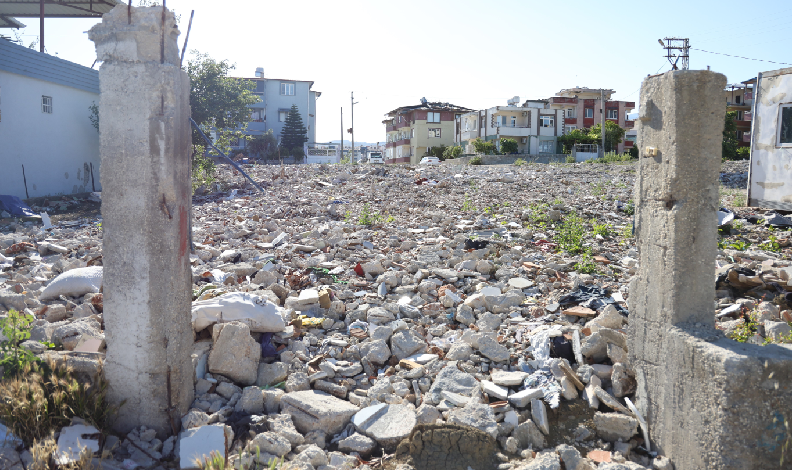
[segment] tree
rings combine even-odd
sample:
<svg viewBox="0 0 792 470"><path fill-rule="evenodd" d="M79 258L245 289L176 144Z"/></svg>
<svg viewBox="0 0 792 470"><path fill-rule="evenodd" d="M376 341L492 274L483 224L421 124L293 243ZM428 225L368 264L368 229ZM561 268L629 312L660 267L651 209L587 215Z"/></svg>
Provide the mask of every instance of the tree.
<svg viewBox="0 0 792 470"><path fill-rule="evenodd" d="M457 158L461 155L462 151L462 146L449 146L444 150L443 157L444 160L452 159Z"/></svg>
<svg viewBox="0 0 792 470"><path fill-rule="evenodd" d="M302 150L304 143L308 140L307 135L307 131L304 125L296 104L293 104L289 112L286 117L285 123L281 135L281 145L285 148L293 151L296 148Z"/></svg>
<svg viewBox="0 0 792 470"><path fill-rule="evenodd" d="M191 116L206 134L213 129L218 135L216 146L225 151L232 138L247 138L244 133L250 114L249 105L260 101L252 91L255 87L255 82L228 77L228 72L236 67L225 60L218 62L207 55L194 52L194 56L186 65L191 84L190 98ZM198 132L193 130L192 141L194 146L206 144Z"/></svg>
<svg viewBox="0 0 792 470"><path fill-rule="evenodd" d="M275 137L272 129L268 129L264 134L253 136L248 143L248 148L250 152L258 158L267 160L276 158L277 156L278 145L277 138Z"/></svg>
<svg viewBox="0 0 792 470"><path fill-rule="evenodd" d="M488 155L496 153L496 148L494 143L489 141L485 141L480 138L476 138L472 143L477 154L481 154Z"/></svg>
<svg viewBox="0 0 792 470"><path fill-rule="evenodd" d="M518 144L516 140L507 138L500 138L500 149L501 153L506 154L512 154L518 152Z"/></svg>
<svg viewBox="0 0 792 470"><path fill-rule="evenodd" d="M572 148L575 144L592 144L597 143L596 139L590 135L588 133L586 129L575 129L570 131L566 134L557 138L558 142L562 143L564 147L563 152L569 154Z"/></svg>
<svg viewBox="0 0 792 470"><path fill-rule="evenodd" d="M739 157L737 153L738 147L736 121L737 113L734 111L730 111L725 113L725 118L723 134L722 151L722 160L735 160Z"/></svg>
<svg viewBox="0 0 792 470"><path fill-rule="evenodd" d="M428 147L424 156L431 156L436 157L442 161L446 159L445 155L447 146L442 144L439 146Z"/></svg>
<svg viewBox="0 0 792 470"><path fill-rule="evenodd" d="M605 124L605 152L615 151L618 144L621 143L627 130L622 128L612 121L606 119ZM594 138L595 142L601 142L602 132L602 128L601 124L597 124L589 130L588 134Z"/></svg>

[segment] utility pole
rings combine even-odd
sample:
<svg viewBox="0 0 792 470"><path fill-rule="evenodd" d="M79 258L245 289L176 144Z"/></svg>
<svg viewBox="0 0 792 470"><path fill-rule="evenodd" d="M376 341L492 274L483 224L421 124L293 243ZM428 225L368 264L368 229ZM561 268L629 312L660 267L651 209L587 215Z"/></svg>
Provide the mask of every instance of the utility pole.
<svg viewBox="0 0 792 470"><path fill-rule="evenodd" d="M341 107L341 136L339 152L339 162L337 163L341 163L341 159L343 158L343 143L344 139L343 124L343 107Z"/></svg>
<svg viewBox="0 0 792 470"><path fill-rule="evenodd" d="M352 107L351 114L352 127L351 128L351 145L352 143L350 163L353 163L354 161L355 144L354 143L354 105L357 104L354 100L354 92L351 92L351 103Z"/></svg>
<svg viewBox="0 0 792 470"><path fill-rule="evenodd" d="M601 110L600 108L601 115L601 132L602 152L602 156L605 157L605 116L604 112L605 108L604 95L604 91L605 90L601 89Z"/></svg>

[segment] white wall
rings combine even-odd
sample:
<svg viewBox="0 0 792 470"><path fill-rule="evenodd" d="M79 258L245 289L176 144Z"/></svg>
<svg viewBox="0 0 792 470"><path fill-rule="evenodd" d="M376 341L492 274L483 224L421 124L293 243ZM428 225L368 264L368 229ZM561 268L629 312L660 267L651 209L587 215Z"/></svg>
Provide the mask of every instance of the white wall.
<svg viewBox="0 0 792 470"><path fill-rule="evenodd" d="M99 103L99 95L69 87L0 70L0 175L0 194L10 194L26 199L22 170L24 164L28 195L32 197L92 191L90 164L93 163L93 178L96 191L100 191L99 164L99 135L89 120L91 102ZM52 97L53 114L42 113L41 101L42 95Z"/></svg>

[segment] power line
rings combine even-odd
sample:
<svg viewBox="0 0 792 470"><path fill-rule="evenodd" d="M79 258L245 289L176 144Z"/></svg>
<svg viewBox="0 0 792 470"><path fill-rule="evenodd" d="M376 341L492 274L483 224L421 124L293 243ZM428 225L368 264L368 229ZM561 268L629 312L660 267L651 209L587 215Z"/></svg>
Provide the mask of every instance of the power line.
<svg viewBox="0 0 792 470"><path fill-rule="evenodd" d="M639 88L622 98L622 100L626 100L628 98L633 95L640 90L640 86ZM653 74L651 75L657 75L657 73L667 65L669 64L664 62L658 70Z"/></svg>
<svg viewBox="0 0 792 470"><path fill-rule="evenodd" d="M741 56L734 55L704 50L695 48L690 49L718 55L722 55L735 58L739 58L749 60L767 62L776 64L787 65L792 65L792 63L788 63L772 61L768 60L758 59Z"/></svg>

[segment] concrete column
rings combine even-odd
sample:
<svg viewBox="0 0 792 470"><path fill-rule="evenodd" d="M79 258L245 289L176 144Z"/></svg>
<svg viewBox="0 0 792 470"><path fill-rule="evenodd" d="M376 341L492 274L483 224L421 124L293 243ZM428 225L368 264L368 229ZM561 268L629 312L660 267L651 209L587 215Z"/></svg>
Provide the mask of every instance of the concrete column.
<svg viewBox="0 0 792 470"><path fill-rule="evenodd" d="M103 15L103 20L89 31L89 38L95 42L100 67L100 140L102 193L105 330L108 349L104 371L110 385L109 396L114 403L124 402L116 427L123 432L140 425L152 426L162 437L178 430L181 416L187 412L194 393L193 371L190 358L194 338L190 321L191 277L189 266L189 215L191 208L189 153L189 78L179 67L179 54L176 40L179 33L172 13L160 7L132 8L130 15L125 4Z"/></svg>
<svg viewBox="0 0 792 470"><path fill-rule="evenodd" d="M714 328L715 272L718 195L722 135L725 106L721 95L726 83L725 76L712 71L675 71L647 78L642 84L638 127L639 173L636 185L636 241L640 255L639 273L630 285L630 310L628 339L630 362L636 371L638 407L649 423L653 448L672 459L677 469L749 469L777 467L782 452L779 437L785 436L783 418L792 419L792 348L774 345L764 347L736 343Z"/></svg>

